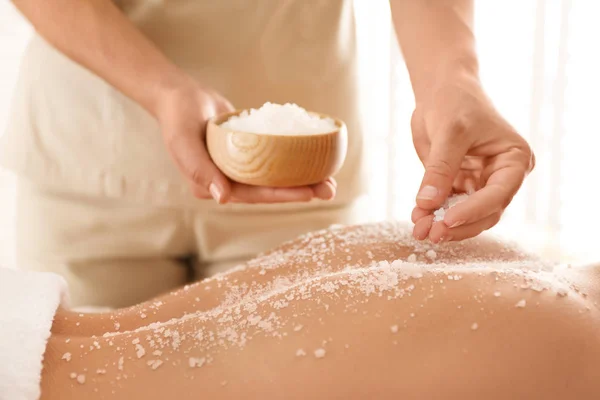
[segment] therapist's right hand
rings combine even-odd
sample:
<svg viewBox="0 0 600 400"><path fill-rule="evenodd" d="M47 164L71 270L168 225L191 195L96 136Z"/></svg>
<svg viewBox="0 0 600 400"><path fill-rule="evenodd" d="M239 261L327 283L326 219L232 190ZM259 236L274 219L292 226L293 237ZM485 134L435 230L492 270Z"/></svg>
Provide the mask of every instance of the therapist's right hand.
<svg viewBox="0 0 600 400"><path fill-rule="evenodd" d="M167 149L181 172L187 179L195 197L202 199L212 198L220 204L231 202L248 203L268 203L305 202L316 198L328 200L335 196L336 184L332 178L316 185L293 188L278 188L251 186L230 181L212 161L205 145L206 126L209 119L213 116L234 110L232 104L215 91L193 83L172 90L162 95L157 115Z"/></svg>

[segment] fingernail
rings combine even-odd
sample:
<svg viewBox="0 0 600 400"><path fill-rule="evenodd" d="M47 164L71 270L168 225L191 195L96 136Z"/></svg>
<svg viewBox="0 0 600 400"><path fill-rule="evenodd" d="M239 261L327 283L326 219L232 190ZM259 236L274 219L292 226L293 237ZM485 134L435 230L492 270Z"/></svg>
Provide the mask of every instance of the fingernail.
<svg viewBox="0 0 600 400"><path fill-rule="evenodd" d="M451 236L443 236L440 241L443 242L449 242L453 240L453 237Z"/></svg>
<svg viewBox="0 0 600 400"><path fill-rule="evenodd" d="M462 220L458 220L460 221L457 221L448 227L451 228L455 228L460 226L464 224L467 221Z"/></svg>
<svg viewBox="0 0 600 400"><path fill-rule="evenodd" d="M417 196L417 199L430 200L434 199L438 194L439 192L437 188L427 185L429 186L424 186L419 192Z"/></svg>
<svg viewBox="0 0 600 400"><path fill-rule="evenodd" d="M222 192L220 188L214 183L211 183L209 187L209 191L216 202L220 204L221 202L222 196Z"/></svg>

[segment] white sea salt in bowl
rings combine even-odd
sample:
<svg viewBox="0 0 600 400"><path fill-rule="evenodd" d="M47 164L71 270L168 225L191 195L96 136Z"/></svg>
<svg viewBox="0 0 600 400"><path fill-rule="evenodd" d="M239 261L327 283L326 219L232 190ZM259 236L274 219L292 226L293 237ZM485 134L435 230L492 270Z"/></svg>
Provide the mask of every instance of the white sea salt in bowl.
<svg viewBox="0 0 600 400"><path fill-rule="evenodd" d="M207 146L211 158L223 173L234 181L251 185L277 187L294 187L319 183L338 172L344 163L347 151L347 129L343 121L326 115L307 111L294 104L279 105L266 102L260 109L240 110L215 117L207 125Z"/></svg>

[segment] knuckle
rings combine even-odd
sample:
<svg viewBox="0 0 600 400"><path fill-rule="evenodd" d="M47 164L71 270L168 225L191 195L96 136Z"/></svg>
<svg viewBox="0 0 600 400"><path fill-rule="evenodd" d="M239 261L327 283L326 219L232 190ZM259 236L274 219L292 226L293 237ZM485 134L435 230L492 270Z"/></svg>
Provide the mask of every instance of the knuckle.
<svg viewBox="0 0 600 400"><path fill-rule="evenodd" d="M487 225L484 230L488 230L492 228L500 222L502 214L503 213L499 212L493 214L490 217L489 222Z"/></svg>
<svg viewBox="0 0 600 400"><path fill-rule="evenodd" d="M416 108L412 113L410 122L411 130L413 134L420 131L422 126L421 115L420 111Z"/></svg>
<svg viewBox="0 0 600 400"><path fill-rule="evenodd" d="M492 226L493 226L500 222L502 214L503 213L500 212L493 214L492 219Z"/></svg>
<svg viewBox="0 0 600 400"><path fill-rule="evenodd" d="M531 172L533 171L536 165L536 157L534 152L530 150L530 154L529 167L528 171Z"/></svg>
<svg viewBox="0 0 600 400"><path fill-rule="evenodd" d="M194 183L203 187L205 186L205 175L201 169L197 168L193 169L189 172L189 177Z"/></svg>
<svg viewBox="0 0 600 400"><path fill-rule="evenodd" d="M443 160L436 160L427 163L425 167L427 172L440 176L447 179L451 178L452 174L452 167L447 161Z"/></svg>
<svg viewBox="0 0 600 400"><path fill-rule="evenodd" d="M448 125L447 130L448 134L453 138L457 138L464 137L468 132L471 125L471 119L466 115L458 115L451 120Z"/></svg>

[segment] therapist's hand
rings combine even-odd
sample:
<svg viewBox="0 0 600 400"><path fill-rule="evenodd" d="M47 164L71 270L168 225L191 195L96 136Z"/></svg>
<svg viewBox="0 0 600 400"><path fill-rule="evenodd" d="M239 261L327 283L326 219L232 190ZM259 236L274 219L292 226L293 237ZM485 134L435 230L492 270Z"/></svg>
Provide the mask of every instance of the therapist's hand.
<svg viewBox="0 0 600 400"><path fill-rule="evenodd" d="M220 204L229 202L254 203L304 202L316 198L328 200L335 196L336 184L332 178L320 184L295 188L276 188L251 186L230 181L212 161L205 145L205 138L207 121L213 116L233 110L233 106L224 97L212 90L190 83L162 95L157 115L167 149L180 170L188 180L194 196L201 199L213 198Z"/></svg>
<svg viewBox="0 0 600 400"><path fill-rule="evenodd" d="M478 81L470 76L460 76L445 81L432 91L430 96L416 106L411 123L414 146L426 170L416 200L417 204L412 214L415 238L422 240L428 238L435 243L440 241L461 240L475 236L492 227L500 220L501 215L521 186L526 176L534 167L535 159L532 151L527 143L506 120L501 117L485 94ZM466 192L471 194L468 199L447 211L443 221L433 222L433 211L441 207L448 196L455 192Z"/></svg>

